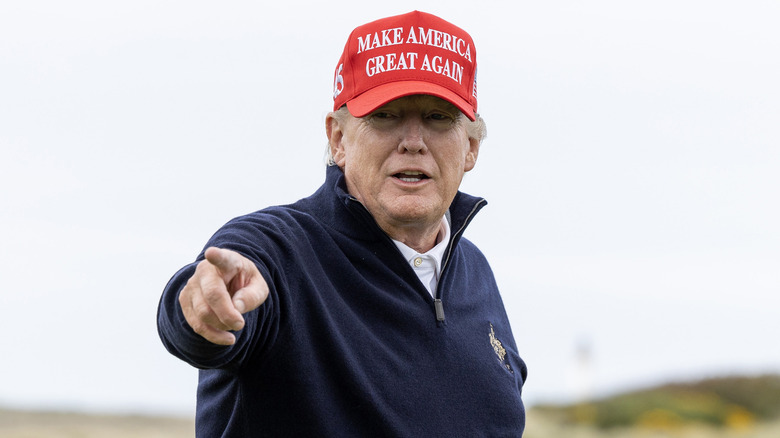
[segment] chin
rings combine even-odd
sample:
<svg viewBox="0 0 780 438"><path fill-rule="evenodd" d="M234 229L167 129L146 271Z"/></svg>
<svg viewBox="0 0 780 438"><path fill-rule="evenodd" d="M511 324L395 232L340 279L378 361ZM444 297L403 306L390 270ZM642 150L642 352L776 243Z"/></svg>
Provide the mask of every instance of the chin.
<svg viewBox="0 0 780 438"><path fill-rule="evenodd" d="M405 203L402 205L397 205L393 208L388 210L395 219L400 222L413 223L418 223L423 224L428 222L439 221L444 214L444 211L439 212L439 209L435 208L429 203Z"/></svg>

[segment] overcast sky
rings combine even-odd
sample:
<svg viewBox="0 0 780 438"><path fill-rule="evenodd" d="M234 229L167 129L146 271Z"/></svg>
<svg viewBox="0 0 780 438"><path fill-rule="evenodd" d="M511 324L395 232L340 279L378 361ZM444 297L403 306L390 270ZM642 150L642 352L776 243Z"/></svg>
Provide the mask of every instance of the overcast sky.
<svg viewBox="0 0 780 438"><path fill-rule="evenodd" d="M30 1L0 4L0 352L0 406L193 414L197 372L167 353L156 336L156 303L169 276L195 257L212 233L230 218L274 204L291 202L312 193L324 180L324 118L332 103L333 70L350 30L366 21L419 9L439 15L471 32L478 52L480 108L490 130L475 168L461 189L490 201L465 234L486 252L498 279L519 349L530 369L524 395L529 403L605 393L670 380L736 373L780 372L780 85L780 3L773 1L578 1L446 2L446 7L399 0L384 6L362 2L269 2L141 1Z"/></svg>

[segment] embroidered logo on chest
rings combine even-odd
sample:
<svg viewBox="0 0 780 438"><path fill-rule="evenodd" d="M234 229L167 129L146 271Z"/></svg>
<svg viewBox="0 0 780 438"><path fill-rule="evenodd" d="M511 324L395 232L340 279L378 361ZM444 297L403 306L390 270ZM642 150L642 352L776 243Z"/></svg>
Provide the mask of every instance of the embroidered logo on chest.
<svg viewBox="0 0 780 438"><path fill-rule="evenodd" d="M500 340L496 338L494 327L490 323L490 330L489 337L490 343L498 359L507 370L511 373L513 373L512 367L507 360L507 353Z"/></svg>

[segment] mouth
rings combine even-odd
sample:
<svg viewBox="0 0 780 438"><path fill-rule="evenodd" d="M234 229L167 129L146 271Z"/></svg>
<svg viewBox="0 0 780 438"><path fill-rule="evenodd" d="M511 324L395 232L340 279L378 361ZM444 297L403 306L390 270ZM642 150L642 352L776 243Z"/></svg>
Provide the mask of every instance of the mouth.
<svg viewBox="0 0 780 438"><path fill-rule="evenodd" d="M422 172L416 171L405 171L397 173L392 176L404 182L413 183L419 182L426 179L430 178Z"/></svg>

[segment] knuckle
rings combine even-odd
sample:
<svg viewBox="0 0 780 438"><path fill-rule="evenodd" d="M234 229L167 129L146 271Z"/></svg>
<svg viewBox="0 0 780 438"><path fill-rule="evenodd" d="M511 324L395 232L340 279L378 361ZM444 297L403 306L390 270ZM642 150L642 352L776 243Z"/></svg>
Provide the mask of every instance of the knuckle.
<svg viewBox="0 0 780 438"><path fill-rule="evenodd" d="M178 297L178 301L183 310L189 307L188 305L190 301L189 299L189 295L187 292L187 288L185 287L180 293Z"/></svg>
<svg viewBox="0 0 780 438"><path fill-rule="evenodd" d="M213 305L214 304L219 303L223 299L224 299L223 295L223 291L216 287L204 287L202 290L203 299L207 302Z"/></svg>
<svg viewBox="0 0 780 438"><path fill-rule="evenodd" d="M202 336L207 333L206 332L206 325L199 321L194 321L194 322L190 324L194 332Z"/></svg>
<svg viewBox="0 0 780 438"><path fill-rule="evenodd" d="M198 319L202 321L206 321L209 316L213 314L211 309L208 304L202 301L200 301L193 305L192 308L194 314Z"/></svg>

